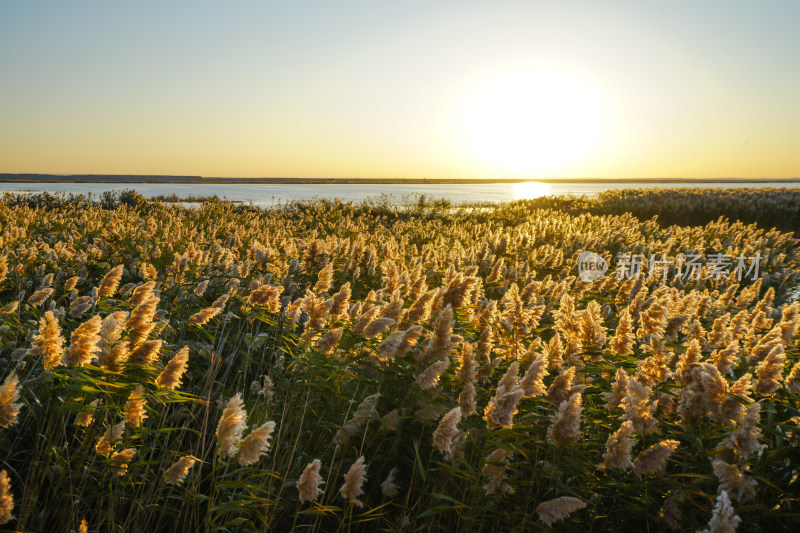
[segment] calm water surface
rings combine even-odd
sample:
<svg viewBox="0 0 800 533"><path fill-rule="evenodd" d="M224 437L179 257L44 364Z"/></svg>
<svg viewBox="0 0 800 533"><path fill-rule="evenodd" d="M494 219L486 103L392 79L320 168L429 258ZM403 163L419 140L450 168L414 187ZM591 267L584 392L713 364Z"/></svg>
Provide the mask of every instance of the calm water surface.
<svg viewBox="0 0 800 533"><path fill-rule="evenodd" d="M246 202L266 206L294 200L325 199L339 199L345 201L355 201L386 196L393 202L413 201L414 197L423 194L432 199L445 199L455 202L499 202L559 194L593 195L601 191L628 188L668 188L689 186L684 182L662 183L548 183L531 181L522 183L453 184L217 184L66 183L0 183L0 192L61 192L99 195L107 191L133 189L147 197L176 194L180 197L193 196L216 196L229 200ZM690 186L700 188L749 187L784 187L799 188L800 184L776 182L744 182L735 184L727 183L697 183Z"/></svg>

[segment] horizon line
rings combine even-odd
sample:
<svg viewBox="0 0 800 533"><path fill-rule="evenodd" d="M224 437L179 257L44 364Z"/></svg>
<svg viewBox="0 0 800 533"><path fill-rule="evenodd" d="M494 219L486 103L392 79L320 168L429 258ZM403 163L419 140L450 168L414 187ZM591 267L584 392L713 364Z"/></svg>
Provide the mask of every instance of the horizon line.
<svg viewBox="0 0 800 533"><path fill-rule="evenodd" d="M364 183L409 183L413 184L432 183L513 183L536 182L552 183L567 182L710 182L791 182L800 181L800 177L782 178L772 178L768 177L754 178L736 177L732 176L709 178L698 178L671 176L629 178L587 177L535 178L414 178L351 178L340 177L312 178L276 176L270 177L238 177L158 174L121 174L103 173L99 174L79 173L0 173L0 182L116 182L125 183L148 182L175 183L277 183L285 184Z"/></svg>

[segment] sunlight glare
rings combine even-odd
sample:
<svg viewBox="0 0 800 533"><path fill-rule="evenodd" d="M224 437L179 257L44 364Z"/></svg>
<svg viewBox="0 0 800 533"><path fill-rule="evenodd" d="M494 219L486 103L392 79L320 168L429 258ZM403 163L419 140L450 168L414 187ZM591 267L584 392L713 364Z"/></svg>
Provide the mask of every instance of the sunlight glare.
<svg viewBox="0 0 800 533"><path fill-rule="evenodd" d="M539 66L522 68L518 67L488 76L467 96L464 112L466 118L465 131L470 151L477 154L486 166L515 177L539 176L544 177L557 173L568 171L585 158L598 150L606 122L604 104L599 90L587 80L563 69Z"/></svg>
<svg viewBox="0 0 800 533"><path fill-rule="evenodd" d="M550 187L547 183L539 182L522 182L513 184L513 196L515 200L539 198L546 195L551 194Z"/></svg>

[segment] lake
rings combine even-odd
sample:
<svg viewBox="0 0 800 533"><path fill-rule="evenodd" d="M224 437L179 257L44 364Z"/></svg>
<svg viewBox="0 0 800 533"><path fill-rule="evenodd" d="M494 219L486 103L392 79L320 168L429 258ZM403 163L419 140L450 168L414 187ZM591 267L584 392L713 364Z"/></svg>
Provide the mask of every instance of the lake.
<svg viewBox="0 0 800 533"><path fill-rule="evenodd" d="M606 183L575 182L569 183L549 183L532 181L519 183L419 184L210 184L119 183L46 183L0 182L0 192L59 192L99 195L107 191L133 189L147 197L176 194L180 197L193 196L214 196L234 201L251 202L257 205L268 206L287 201L315 199L339 199L345 201L360 201L364 199L386 196L393 202L413 201L412 197L423 194L432 199L446 199L456 203L467 202L499 202L553 195L571 194L578 195L594 195L600 191L630 188L669 188L690 186L700 188L755 187L780 187L799 188L800 184L788 182L748 182L734 183L712 182L688 184L684 182L648 183L644 182Z"/></svg>

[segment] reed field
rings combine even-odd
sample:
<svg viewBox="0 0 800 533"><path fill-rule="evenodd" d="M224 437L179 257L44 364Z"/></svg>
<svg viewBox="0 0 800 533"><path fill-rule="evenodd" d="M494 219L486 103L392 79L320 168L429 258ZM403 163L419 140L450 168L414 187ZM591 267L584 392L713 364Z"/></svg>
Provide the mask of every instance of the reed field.
<svg viewBox="0 0 800 533"><path fill-rule="evenodd" d="M613 191L592 199L548 198L472 208L441 203L297 202L270 209L215 200L188 207L146 200L132 191L95 197L47 195L4 196L0 204L0 530L19 531L575 531L785 531L800 526L800 258L798 254L798 192L789 189L699 190ZM579 259L584 251L596 252L609 266L604 276L582 281ZM621 270L620 259L643 257L641 268ZM700 266L691 273L676 259L692 255Z"/></svg>

